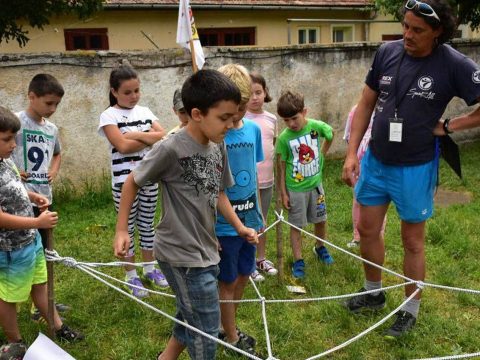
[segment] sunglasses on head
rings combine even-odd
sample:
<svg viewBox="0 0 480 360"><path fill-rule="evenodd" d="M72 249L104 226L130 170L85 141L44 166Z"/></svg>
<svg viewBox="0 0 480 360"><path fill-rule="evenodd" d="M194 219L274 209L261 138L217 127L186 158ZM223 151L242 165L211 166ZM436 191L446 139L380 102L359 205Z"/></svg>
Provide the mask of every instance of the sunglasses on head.
<svg viewBox="0 0 480 360"><path fill-rule="evenodd" d="M408 0L405 5L406 9L415 11L422 15L429 17L433 17L434 18L440 22L440 18L439 17L433 8L428 4L420 1L414 0Z"/></svg>

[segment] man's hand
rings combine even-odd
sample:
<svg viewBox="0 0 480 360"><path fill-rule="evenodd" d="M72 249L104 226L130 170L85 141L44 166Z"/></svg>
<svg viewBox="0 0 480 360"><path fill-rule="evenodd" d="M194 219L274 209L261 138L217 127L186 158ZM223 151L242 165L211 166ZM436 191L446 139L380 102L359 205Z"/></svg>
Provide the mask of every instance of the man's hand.
<svg viewBox="0 0 480 360"><path fill-rule="evenodd" d="M256 231L254 229L243 226L243 227L239 229L238 234L240 236L244 238L251 244L257 244L258 242L258 235Z"/></svg>
<svg viewBox="0 0 480 360"><path fill-rule="evenodd" d="M126 257L127 256L130 245L130 237L128 233L128 231L116 231L115 236L113 244L114 252L114 256L120 259L122 259Z"/></svg>
<svg viewBox="0 0 480 360"><path fill-rule="evenodd" d="M433 134L436 136L443 136L447 135L444 130L443 123L443 122L441 119L440 122L439 120L433 130Z"/></svg>
<svg viewBox="0 0 480 360"><path fill-rule="evenodd" d="M353 187L357 181L358 180L359 172L359 163L358 158L355 153L355 155L351 156L347 156L344 163L342 175L342 179L348 186Z"/></svg>
<svg viewBox="0 0 480 360"><path fill-rule="evenodd" d="M28 178L28 173L25 171L19 171L21 179L24 182L26 182Z"/></svg>
<svg viewBox="0 0 480 360"><path fill-rule="evenodd" d="M37 227L40 229L46 229L55 227L58 222L58 214L55 212L51 212L47 210L45 211L44 211L36 218L38 222Z"/></svg>

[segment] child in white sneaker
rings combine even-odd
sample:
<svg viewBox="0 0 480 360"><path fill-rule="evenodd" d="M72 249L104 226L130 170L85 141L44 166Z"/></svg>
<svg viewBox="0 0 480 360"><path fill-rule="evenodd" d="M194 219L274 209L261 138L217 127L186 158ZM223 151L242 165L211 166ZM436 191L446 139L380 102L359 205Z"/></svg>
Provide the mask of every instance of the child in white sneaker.
<svg viewBox="0 0 480 360"><path fill-rule="evenodd" d="M360 235L358 229L360 206L356 199L353 191L352 208L353 238L347 245L347 247L352 248L359 247L360 243ZM374 113L373 113L368 127L360 143L357 153L358 159L360 163L368 147L370 141L373 122L374 117ZM356 110L357 105L354 105L350 111L346 122L344 134L343 139L348 144L350 137L350 133L352 121ZM385 227L386 226L387 216L385 215L380 234L382 238L384 237Z"/></svg>
<svg viewBox="0 0 480 360"><path fill-rule="evenodd" d="M121 66L110 73L110 106L101 114L98 133L108 139L110 147L112 170L112 193L116 212L118 210L123 184L128 175L143 158L153 144L165 136L165 132L158 122L158 118L151 112L149 108L138 105L140 98L140 81L136 72L130 66ZM154 262L153 245L155 235L153 226L158 194L158 183L148 183L139 189L130 213L128 228L131 240L129 251L124 261L134 263L134 234L136 225L139 235L143 262ZM127 265L126 270L126 281L132 286L128 286L129 291L138 298L149 296L133 265ZM162 273L151 264L144 266L143 277L146 282L162 288L167 287L168 283Z"/></svg>
<svg viewBox="0 0 480 360"><path fill-rule="evenodd" d="M247 111L245 118L251 120L260 126L261 131L264 160L257 164L258 183L260 195L262 212L265 222L267 221L269 209L273 193L274 177L274 158L275 152L274 147L277 134L277 120L276 116L263 109L263 104L272 101L266 82L263 76L257 73L250 73L250 77L252 82L252 94L250 100L247 105ZM256 256L256 269L251 276L254 281L259 282L265 279L261 272L268 275L276 275L278 271L274 266L273 263L266 258L266 247L267 235L263 234L259 239Z"/></svg>

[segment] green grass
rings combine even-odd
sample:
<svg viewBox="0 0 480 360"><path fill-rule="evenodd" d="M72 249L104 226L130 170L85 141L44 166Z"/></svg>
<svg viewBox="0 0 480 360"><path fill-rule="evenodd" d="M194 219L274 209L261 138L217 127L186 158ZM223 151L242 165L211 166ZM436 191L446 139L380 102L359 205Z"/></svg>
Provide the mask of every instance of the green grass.
<svg viewBox="0 0 480 360"><path fill-rule="evenodd" d="M78 270L56 264L55 269L55 288L58 301L71 305L74 309L66 314L68 324L86 333L86 340L81 343L62 346L77 359L151 359L166 344L172 325L171 321L139 305ZM337 359L407 359L470 353L480 351L480 296L429 288L425 288L419 319L415 330L400 340L387 342L381 335L384 326L331 356ZM478 225L480 181L478 166L479 142L462 146L462 161L465 180L461 181L442 163L440 174L442 188L471 192L474 200L469 204L438 208L434 216L427 224L426 254L427 258L427 282L480 290L480 250ZM386 310L371 316L348 314L337 301L267 305L267 314L274 357L281 359L305 359L344 342L378 321L403 301L403 288L389 291ZM56 248L61 255L87 262L106 262L114 260L111 245L114 233L115 217L108 183L105 179L100 184L86 183L86 191L81 197L71 185L64 184L56 194L56 202L61 221L55 231ZM294 284L306 286L306 297L317 297L355 292L363 284L363 270L360 262L342 253L331 250L336 262L332 267L326 267L316 262L311 251L314 241L304 238L304 248L307 276L303 282L295 282L289 275L291 253L288 241L288 228L283 226L286 280L282 283L271 277L259 285L260 292L268 299L289 299L302 297L287 292L285 285ZM330 160L326 162L324 187L326 191L329 215L328 226L328 240L343 247L351 238L351 189L342 184L340 178L342 161ZM398 272L402 271L403 250L401 244L398 218L394 209L389 209L386 237L386 266ZM259 343L257 349L266 356L266 346L261 317L261 307L257 302L240 305L238 322L241 328L256 337ZM22 331L27 342L33 341L40 326L29 321L26 305L19 314ZM174 300L168 298L151 297L149 302L169 314L175 314ZM275 231L269 234L268 252L271 259L275 257ZM118 268L109 268L102 271L123 279L123 271ZM384 275L384 285L392 285L401 281L393 276ZM253 289L250 285L246 291L245 298L255 298ZM218 359L232 358L219 348ZM271 215L269 224L275 219Z"/></svg>

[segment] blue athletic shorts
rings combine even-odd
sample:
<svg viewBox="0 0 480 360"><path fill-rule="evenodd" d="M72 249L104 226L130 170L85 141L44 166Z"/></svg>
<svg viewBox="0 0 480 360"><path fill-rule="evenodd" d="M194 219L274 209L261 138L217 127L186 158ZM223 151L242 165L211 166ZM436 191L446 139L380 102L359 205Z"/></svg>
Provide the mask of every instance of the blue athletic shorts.
<svg viewBox="0 0 480 360"><path fill-rule="evenodd" d="M438 160L436 159L424 164L411 166L398 166L382 164L368 149L361 163L361 167L360 176L355 187L355 195L357 200L361 205L368 206L376 206L388 204L391 200L395 205L401 220L410 223L418 223L426 220L433 215L433 199L437 180Z"/></svg>
<svg viewBox="0 0 480 360"><path fill-rule="evenodd" d="M227 283L231 283L236 280L239 274L241 275L248 276L255 270L255 262L256 246L249 243L243 238L238 236L220 236L218 239L221 246L219 268L220 270L218 280Z"/></svg>

